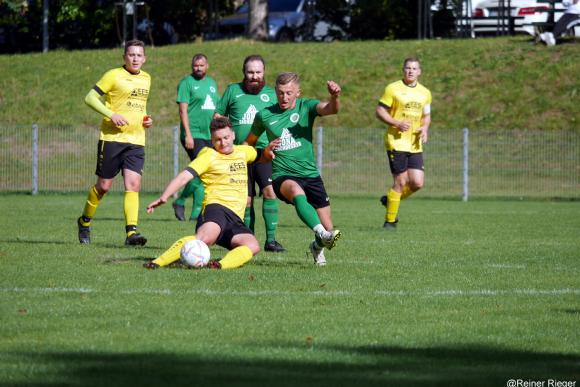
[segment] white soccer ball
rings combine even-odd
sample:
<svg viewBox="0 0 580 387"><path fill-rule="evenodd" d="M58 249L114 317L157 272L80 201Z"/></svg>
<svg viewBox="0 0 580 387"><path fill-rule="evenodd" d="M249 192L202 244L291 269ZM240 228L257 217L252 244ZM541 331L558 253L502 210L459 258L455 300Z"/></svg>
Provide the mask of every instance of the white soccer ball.
<svg viewBox="0 0 580 387"><path fill-rule="evenodd" d="M210 259L210 252L209 248L203 241L196 239L187 241L182 247L180 252L181 256L181 262L185 265L190 267L197 268L205 267L208 263Z"/></svg>

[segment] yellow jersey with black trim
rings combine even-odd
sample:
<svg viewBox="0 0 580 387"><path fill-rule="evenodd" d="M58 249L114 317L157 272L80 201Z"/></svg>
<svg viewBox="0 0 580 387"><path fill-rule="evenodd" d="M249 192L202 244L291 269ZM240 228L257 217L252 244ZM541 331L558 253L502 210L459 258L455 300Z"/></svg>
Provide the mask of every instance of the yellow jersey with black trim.
<svg viewBox="0 0 580 387"><path fill-rule="evenodd" d="M407 122L411 124L411 128L409 130L402 132L397 128L393 126L389 126L384 137L385 146L387 150L394 150L415 153L422 152L422 144L419 132L416 131L421 125L421 121L426 107L429 112L432 97L430 91L425 87L418 83L414 86L408 86L401 80L388 84L379 102L383 105L387 107L389 113L395 120Z"/></svg>
<svg viewBox="0 0 580 387"><path fill-rule="evenodd" d="M137 74L132 74L123 67L108 70L103 76L95 85L95 90L100 94L105 96L105 105L116 114L121 114L128 122L127 126L117 127L108 117L104 117L101 126L100 140L110 141L135 144L145 146L145 129L143 126L143 119L147 112L147 102L150 90L151 78L149 74L142 70Z"/></svg>
<svg viewBox="0 0 580 387"><path fill-rule="evenodd" d="M250 146L244 145L234 145L232 153L228 154L223 154L218 152L212 148L207 148L202 149L196 158L189 164L189 168L193 169L199 176L203 183L205 190L205 195L202 207L205 208L209 204L219 204L224 206L236 213L243 221L245 211L248 193L248 175L247 164L255 161L257 154L256 149Z"/></svg>

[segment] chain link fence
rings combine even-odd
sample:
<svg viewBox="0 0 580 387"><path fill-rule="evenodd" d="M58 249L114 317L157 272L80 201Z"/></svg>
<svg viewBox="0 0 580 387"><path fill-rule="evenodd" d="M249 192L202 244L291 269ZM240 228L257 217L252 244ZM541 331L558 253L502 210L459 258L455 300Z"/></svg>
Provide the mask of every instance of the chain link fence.
<svg viewBox="0 0 580 387"><path fill-rule="evenodd" d="M460 199L494 197L510 198L567 199L580 199L580 130L545 131L525 130L439 130L433 127L424 153L426 180L421 196L455 198ZM0 192L85 192L96 180L95 174L98 133L98 128L48 127L0 127ZM383 144L384 129L316 128L314 145L327 190L330 194L365 195L381 196L392 183ZM147 192L160 192L174 175L188 164L188 158L178 142L175 126L149 129L142 191ZM123 191L122 179L117 178L112 190Z"/></svg>

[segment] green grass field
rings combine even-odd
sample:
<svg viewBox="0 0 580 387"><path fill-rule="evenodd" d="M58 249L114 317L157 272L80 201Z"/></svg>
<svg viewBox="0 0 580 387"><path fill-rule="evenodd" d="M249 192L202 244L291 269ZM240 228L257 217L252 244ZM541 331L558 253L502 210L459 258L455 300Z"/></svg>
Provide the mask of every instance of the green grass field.
<svg viewBox="0 0 580 387"><path fill-rule="evenodd" d="M84 201L84 195L0 195L0 327L0 386L389 386L394 385L505 386L509 379L575 381L580 379L580 266L579 256L580 204L575 202L521 201L458 201L412 198L402 204L399 230L389 233L382 231L383 210L376 198L352 197L333 198L334 223L345 233L336 248L327 254L328 267L315 268L306 252L311 233L299 222L291 207L283 204L278 239L290 250L284 254L261 253L242 269L226 271L167 269L148 271L140 267L145 260L155 257L179 237L192 232L193 224L174 221L171 206L162 207L152 215L141 214L140 231L151 240L145 248L123 248L122 195L112 193L100 206L93 227L93 245L83 247L77 243L75 222ZM222 248L211 248L215 258L224 255ZM148 194L142 198L142 208L154 197ZM263 239L263 226L258 223L257 238Z"/></svg>

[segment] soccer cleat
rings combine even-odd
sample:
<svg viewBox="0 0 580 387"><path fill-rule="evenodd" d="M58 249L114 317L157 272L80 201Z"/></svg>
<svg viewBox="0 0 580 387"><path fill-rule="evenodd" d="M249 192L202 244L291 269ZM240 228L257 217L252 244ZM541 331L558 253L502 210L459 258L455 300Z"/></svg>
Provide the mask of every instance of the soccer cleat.
<svg viewBox="0 0 580 387"><path fill-rule="evenodd" d="M174 210L175 217L180 221L185 221L185 207L182 205L177 204L175 201L172 204L172 206Z"/></svg>
<svg viewBox="0 0 580 387"><path fill-rule="evenodd" d="M125 243L126 246L143 246L147 243L147 239L138 233L134 233L126 238Z"/></svg>
<svg viewBox="0 0 580 387"><path fill-rule="evenodd" d="M384 222L383 229L388 230L396 230L398 220L394 222Z"/></svg>
<svg viewBox="0 0 580 387"><path fill-rule="evenodd" d="M207 268L212 269L217 269L217 270L221 269L221 263L217 260L210 260L206 266Z"/></svg>
<svg viewBox="0 0 580 387"><path fill-rule="evenodd" d="M80 243L83 244L90 244L90 227L84 226L81 223L81 218L77 218L78 232L78 238Z"/></svg>
<svg viewBox="0 0 580 387"><path fill-rule="evenodd" d="M147 269L152 269L152 270L156 269L160 267L159 265L151 261L150 261L143 264L143 267Z"/></svg>
<svg viewBox="0 0 580 387"><path fill-rule="evenodd" d="M320 247L317 242L316 240L315 240L310 243L309 248L312 255L313 256L314 264L318 266L324 266L326 265L326 261L324 253L324 247Z"/></svg>
<svg viewBox="0 0 580 387"><path fill-rule="evenodd" d="M274 240L273 241L265 243L264 248L265 251L274 252L285 252L286 250L280 243Z"/></svg>
<svg viewBox="0 0 580 387"><path fill-rule="evenodd" d="M340 238L342 234L341 234L340 230L335 230L331 231L325 231L321 233L315 235L316 241L318 244L329 249L330 250L336 245L336 241Z"/></svg>
<svg viewBox="0 0 580 387"><path fill-rule="evenodd" d="M384 196L381 196L379 200L380 200L380 202L383 206L387 207L388 203L388 199L387 196L383 195Z"/></svg>
<svg viewBox="0 0 580 387"><path fill-rule="evenodd" d="M555 46L556 44L556 40L553 34L554 33L548 32L546 34L546 44L549 46Z"/></svg>

